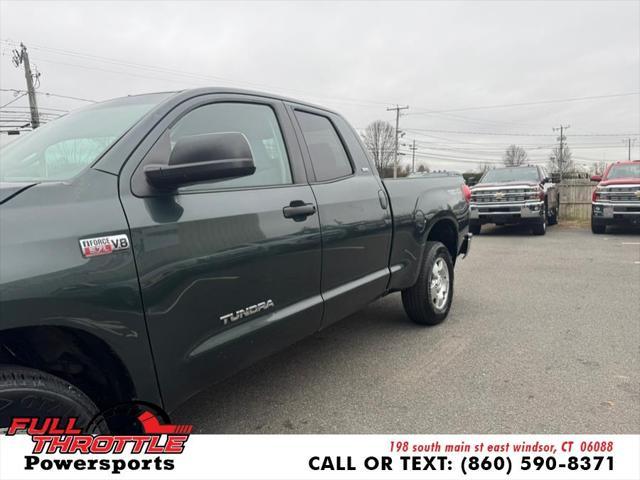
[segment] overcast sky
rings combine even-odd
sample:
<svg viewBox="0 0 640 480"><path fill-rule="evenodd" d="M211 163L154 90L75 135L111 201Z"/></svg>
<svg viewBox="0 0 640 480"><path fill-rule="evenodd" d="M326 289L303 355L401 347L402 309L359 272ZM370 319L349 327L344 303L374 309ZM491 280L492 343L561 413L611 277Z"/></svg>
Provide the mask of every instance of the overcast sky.
<svg viewBox="0 0 640 480"><path fill-rule="evenodd" d="M587 165L599 160L613 161L627 158L626 136L635 135L632 157L640 158L640 10L640 2L389 2L253 2L55 2L0 1L0 88L25 89L24 74L11 63L12 42L24 42L40 74L39 103L49 115L88 105L82 101L44 95L48 93L94 100L152 91L173 90L206 85L234 86L284 94L327 106L343 113L357 129L378 118L394 122L394 114L385 108L396 103L410 106L400 121L406 133L403 142L418 141L418 158L434 169L474 170L483 162L500 162L504 148L512 142L525 146L533 162L545 161L556 138L552 127L570 123L566 138L576 160ZM0 119L16 118L27 103L25 97L1 110ZM636 95L494 108L475 108L632 93ZM14 99L14 93L0 90L0 106Z"/></svg>

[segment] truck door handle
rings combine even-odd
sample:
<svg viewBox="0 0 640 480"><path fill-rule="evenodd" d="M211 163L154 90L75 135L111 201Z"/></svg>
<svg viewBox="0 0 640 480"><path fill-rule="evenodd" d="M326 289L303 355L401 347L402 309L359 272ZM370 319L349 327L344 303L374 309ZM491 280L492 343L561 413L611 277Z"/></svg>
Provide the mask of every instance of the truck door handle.
<svg viewBox="0 0 640 480"><path fill-rule="evenodd" d="M385 211L388 207L388 203L387 198L385 194L382 190L379 190L378 193L379 200L381 208Z"/></svg>
<svg viewBox="0 0 640 480"><path fill-rule="evenodd" d="M295 221L303 221L309 216L315 214L316 210L316 206L311 203L305 203L299 199L294 201L290 202L289 206L285 206L283 209L283 214L285 218L291 218Z"/></svg>

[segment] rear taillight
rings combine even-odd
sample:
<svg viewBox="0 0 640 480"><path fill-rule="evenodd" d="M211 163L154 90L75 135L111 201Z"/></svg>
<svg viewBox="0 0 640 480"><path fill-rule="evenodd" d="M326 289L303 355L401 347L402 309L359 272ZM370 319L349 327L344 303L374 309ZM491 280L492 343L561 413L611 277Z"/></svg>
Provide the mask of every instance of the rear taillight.
<svg viewBox="0 0 640 480"><path fill-rule="evenodd" d="M600 195L600 191L597 189L595 189L592 193L592 201L594 202L598 200Z"/></svg>
<svg viewBox="0 0 640 480"><path fill-rule="evenodd" d="M539 200L540 200L544 201L545 195L545 193L543 189L539 189L538 192L538 196Z"/></svg>
<svg viewBox="0 0 640 480"><path fill-rule="evenodd" d="M469 187L465 184L462 184L461 188L466 202L468 204L470 203L471 195L471 191Z"/></svg>

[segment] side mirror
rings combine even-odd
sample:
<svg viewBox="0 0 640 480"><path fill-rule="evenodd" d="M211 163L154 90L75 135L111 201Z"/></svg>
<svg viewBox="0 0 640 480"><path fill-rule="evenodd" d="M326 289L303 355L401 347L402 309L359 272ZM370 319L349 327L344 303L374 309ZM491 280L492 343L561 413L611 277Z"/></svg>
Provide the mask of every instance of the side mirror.
<svg viewBox="0 0 640 480"><path fill-rule="evenodd" d="M541 184L543 184L548 183L552 181L551 177L547 177L549 176L542 178Z"/></svg>
<svg viewBox="0 0 640 480"><path fill-rule="evenodd" d="M591 181L594 182L600 182L602 179L602 175L592 175L590 178Z"/></svg>
<svg viewBox="0 0 640 480"><path fill-rule="evenodd" d="M171 153L168 164L149 164L144 167L144 173L149 183L156 187L166 190L173 190L181 186L216 180L226 179L252 175L256 169L249 144L245 136L238 132L195 135L184 137L177 141Z"/></svg>

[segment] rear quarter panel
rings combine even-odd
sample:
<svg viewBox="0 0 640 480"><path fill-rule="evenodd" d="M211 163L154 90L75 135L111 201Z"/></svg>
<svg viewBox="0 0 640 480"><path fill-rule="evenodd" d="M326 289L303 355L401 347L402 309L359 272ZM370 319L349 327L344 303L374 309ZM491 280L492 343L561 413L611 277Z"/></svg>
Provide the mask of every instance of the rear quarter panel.
<svg viewBox="0 0 640 480"><path fill-rule="evenodd" d="M418 178L385 179L384 184L389 195L393 218L393 240L390 258L390 267L392 274L388 290L400 290L411 286L415 283L421 267L425 246L431 229L440 221L450 221L455 227L457 235L456 255L460 249L464 236L468 232L469 216L469 209L461 189L463 182L462 177L449 175L432 175Z"/></svg>

